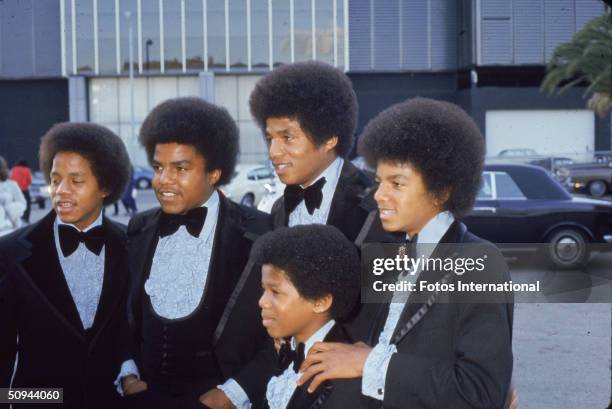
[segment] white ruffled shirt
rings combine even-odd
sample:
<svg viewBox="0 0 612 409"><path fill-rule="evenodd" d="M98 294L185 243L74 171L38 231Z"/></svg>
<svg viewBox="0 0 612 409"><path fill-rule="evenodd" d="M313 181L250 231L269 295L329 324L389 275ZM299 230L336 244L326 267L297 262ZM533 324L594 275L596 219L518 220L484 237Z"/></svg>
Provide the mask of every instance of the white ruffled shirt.
<svg viewBox="0 0 612 409"><path fill-rule="evenodd" d="M99 255L97 255L86 247L84 243L80 243L75 251L67 257L64 256L60 246L58 225L66 225L71 226L80 231L77 227L71 224L62 222L59 217L56 217L53 228L54 239L60 265L79 314L84 329L88 329L92 327L98 306L103 284L105 260L105 245ZM87 232L95 227L102 225L102 211L92 224L82 231Z"/></svg>

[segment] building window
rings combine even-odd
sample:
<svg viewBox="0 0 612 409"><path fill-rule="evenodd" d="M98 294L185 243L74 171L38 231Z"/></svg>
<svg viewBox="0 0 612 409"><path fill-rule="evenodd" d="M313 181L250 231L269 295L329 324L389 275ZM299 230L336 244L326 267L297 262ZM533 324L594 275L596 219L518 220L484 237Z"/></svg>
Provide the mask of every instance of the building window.
<svg viewBox="0 0 612 409"><path fill-rule="evenodd" d="M251 40L252 69L258 70L261 69L268 69L270 57L269 52L269 30L268 7L268 0L251 0Z"/></svg>
<svg viewBox="0 0 612 409"><path fill-rule="evenodd" d="M229 56L231 69L239 69L243 70L247 68L248 57L247 56L247 19L246 0L231 0L229 3L229 14L230 52Z"/></svg>
<svg viewBox="0 0 612 409"><path fill-rule="evenodd" d="M143 72L160 72L160 40L159 17L159 6L157 1L149 0L142 1L141 7L142 13L142 40Z"/></svg>
<svg viewBox="0 0 612 409"><path fill-rule="evenodd" d="M185 14L186 20L185 24L186 36L186 58L187 70L195 70L199 71L204 69L204 48L203 35L204 31L203 18L203 0L187 0L185 6L186 10Z"/></svg>
<svg viewBox="0 0 612 409"><path fill-rule="evenodd" d="M179 0L163 1L164 21L164 50L165 70L171 72L182 71L182 52L181 29L181 1Z"/></svg>

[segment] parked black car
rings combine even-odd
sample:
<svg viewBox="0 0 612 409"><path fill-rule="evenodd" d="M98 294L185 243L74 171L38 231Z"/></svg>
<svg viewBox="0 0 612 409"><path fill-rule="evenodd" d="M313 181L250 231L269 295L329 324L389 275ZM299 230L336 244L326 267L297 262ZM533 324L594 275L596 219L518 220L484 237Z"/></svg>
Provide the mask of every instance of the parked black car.
<svg viewBox="0 0 612 409"><path fill-rule="evenodd" d="M530 243L551 243L546 248L550 259L557 267L570 268L581 266L588 260L589 252L588 243L612 243L612 203L588 198L574 198L542 168L530 165L516 164L486 165L483 175L483 185L472 213L464 219L471 232L497 244Z"/></svg>

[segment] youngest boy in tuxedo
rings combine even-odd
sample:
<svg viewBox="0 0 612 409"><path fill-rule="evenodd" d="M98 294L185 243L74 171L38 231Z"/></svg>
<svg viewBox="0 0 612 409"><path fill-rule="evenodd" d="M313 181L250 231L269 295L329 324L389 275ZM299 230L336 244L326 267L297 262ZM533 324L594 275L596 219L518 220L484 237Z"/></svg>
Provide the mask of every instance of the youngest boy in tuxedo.
<svg viewBox="0 0 612 409"><path fill-rule="evenodd" d="M263 323L269 335L280 342L276 373L267 384L265 407L272 409L345 408L359 408L365 401L360 392L360 380L330 382L312 394L308 392L308 384L296 387L301 361L316 342L352 342L339 321L349 313L357 301L359 290L359 259L357 249L336 227L315 224L291 227L282 227L261 237L255 244L251 253L252 260L262 267L262 281L263 294L259 301Z"/></svg>

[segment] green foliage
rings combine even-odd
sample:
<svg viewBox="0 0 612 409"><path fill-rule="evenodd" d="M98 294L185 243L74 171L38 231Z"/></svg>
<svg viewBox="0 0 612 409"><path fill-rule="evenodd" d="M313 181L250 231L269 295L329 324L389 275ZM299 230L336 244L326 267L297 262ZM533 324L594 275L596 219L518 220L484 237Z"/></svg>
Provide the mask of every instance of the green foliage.
<svg viewBox="0 0 612 409"><path fill-rule="evenodd" d="M541 90L546 92L550 95L562 93L571 87L581 82L586 82L590 84L585 92L585 96L592 92L593 96L589 102L589 106L603 116L612 108L612 41L612 15L609 12L592 20L576 33L570 41L557 47L547 67L547 73L541 85Z"/></svg>

